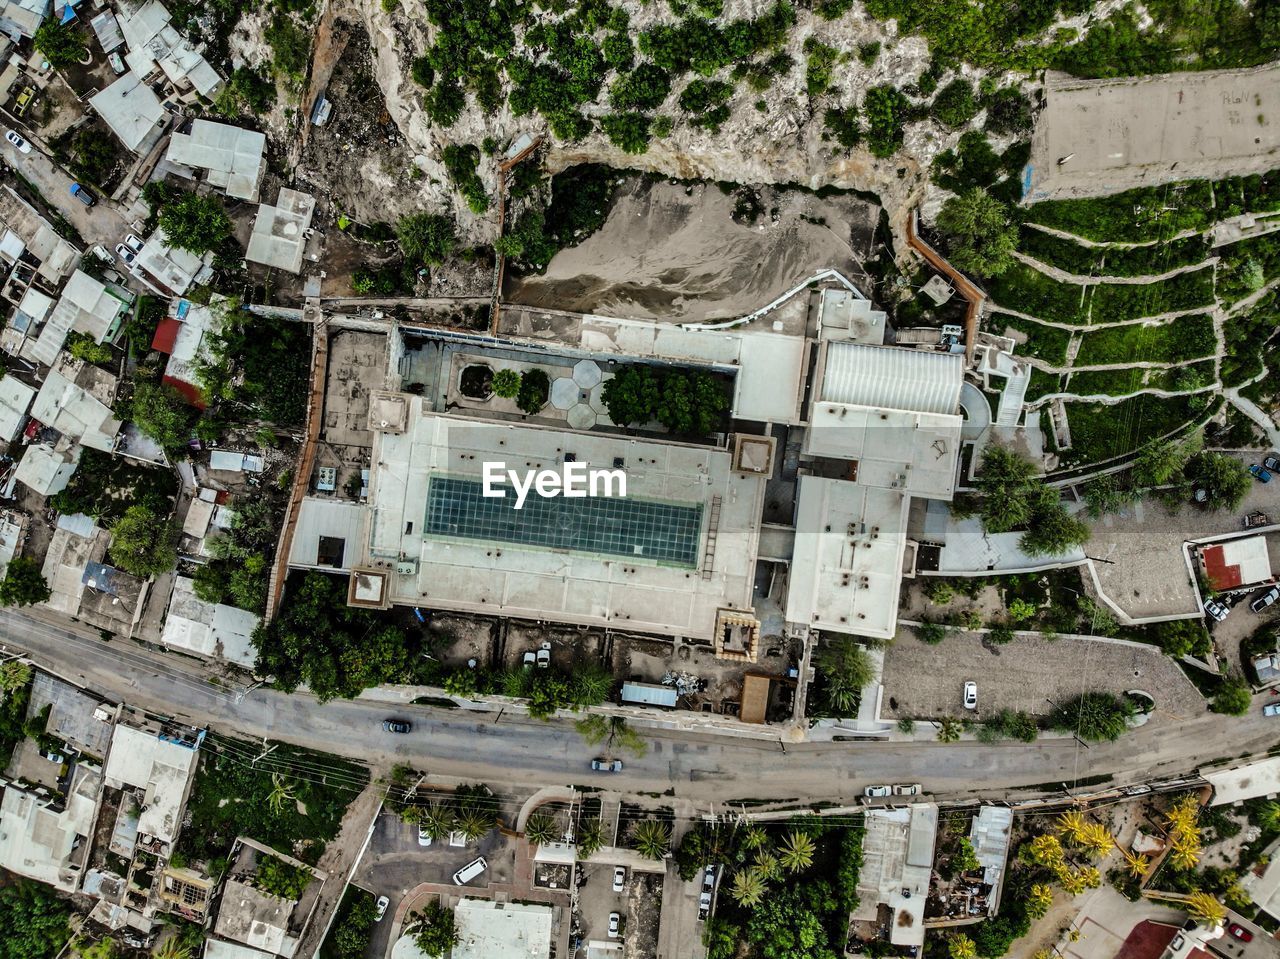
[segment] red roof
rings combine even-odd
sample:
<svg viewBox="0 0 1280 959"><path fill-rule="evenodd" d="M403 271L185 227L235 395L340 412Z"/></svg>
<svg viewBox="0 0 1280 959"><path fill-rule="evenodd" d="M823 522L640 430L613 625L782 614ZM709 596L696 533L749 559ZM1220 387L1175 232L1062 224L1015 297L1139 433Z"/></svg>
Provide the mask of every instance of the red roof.
<svg viewBox="0 0 1280 959"><path fill-rule="evenodd" d="M1202 552L1202 559L1205 569L1206 576L1212 588L1216 591L1228 590L1242 585L1242 576L1240 566L1236 564L1229 564L1226 559L1224 548L1220 543L1206 547Z"/></svg>
<svg viewBox="0 0 1280 959"><path fill-rule="evenodd" d="M1137 923L1132 929L1116 954L1116 959L1157 959L1165 950L1178 932L1177 926L1146 920Z"/></svg>
<svg viewBox="0 0 1280 959"><path fill-rule="evenodd" d="M182 325L180 321L171 317L165 317L158 324L151 348L167 354L172 353L178 333Z"/></svg>
<svg viewBox="0 0 1280 959"><path fill-rule="evenodd" d="M194 385L167 375L162 378L162 383L173 388L191 405L202 410L206 408L206 403L200 389Z"/></svg>

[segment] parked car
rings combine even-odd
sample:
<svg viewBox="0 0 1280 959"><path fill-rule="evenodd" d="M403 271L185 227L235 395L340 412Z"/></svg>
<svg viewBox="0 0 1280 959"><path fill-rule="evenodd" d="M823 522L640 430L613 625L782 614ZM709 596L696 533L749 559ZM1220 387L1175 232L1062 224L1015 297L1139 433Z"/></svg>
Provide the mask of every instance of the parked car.
<svg viewBox="0 0 1280 959"><path fill-rule="evenodd" d="M384 730L393 733L402 734L406 734L410 732L412 728L411 722L404 720L391 718L384 720L383 725Z"/></svg>
<svg viewBox="0 0 1280 959"><path fill-rule="evenodd" d="M922 784L916 783L910 784L896 784L892 787L893 795L898 796L916 796L921 794L922 790Z"/></svg>
<svg viewBox="0 0 1280 959"><path fill-rule="evenodd" d="M91 207L96 204L97 200L96 196L86 188L77 183L72 183L69 189L70 194L85 205Z"/></svg>
<svg viewBox="0 0 1280 959"><path fill-rule="evenodd" d="M1204 604L1205 613L1216 622L1220 622L1226 618L1229 612L1229 607L1220 601L1215 599L1207 599Z"/></svg>
<svg viewBox="0 0 1280 959"><path fill-rule="evenodd" d="M1207 501L1208 497L1208 490L1202 487L1198 487L1193 490L1193 501L1197 503L1203 503Z"/></svg>
<svg viewBox="0 0 1280 959"><path fill-rule="evenodd" d="M1242 926L1236 923L1228 924L1227 931L1232 937L1242 942L1250 942L1253 938L1253 934Z"/></svg>
<svg viewBox="0 0 1280 959"><path fill-rule="evenodd" d="M135 252L140 252L144 245L144 241L134 234L131 233L126 235L124 242L125 245ZM415 613L421 612L415 608Z"/></svg>
<svg viewBox="0 0 1280 959"><path fill-rule="evenodd" d="M1247 529L1266 525L1270 525L1271 521L1269 517L1265 512L1259 511L1254 511L1244 517L1242 523L1242 528Z"/></svg>
<svg viewBox="0 0 1280 959"><path fill-rule="evenodd" d="M388 897L384 895L379 897L376 902L376 917L375 921L380 921L384 916L389 905L389 901Z"/></svg>
<svg viewBox="0 0 1280 959"><path fill-rule="evenodd" d="M536 659L538 668L546 668L550 666L551 656L551 644L548 642L543 642L536 654Z"/></svg>
<svg viewBox="0 0 1280 959"><path fill-rule="evenodd" d="M612 759L601 757L597 757L591 761L591 769L594 771L619 772L623 770L623 761L619 759Z"/></svg>
<svg viewBox="0 0 1280 959"><path fill-rule="evenodd" d="M31 151L31 144L15 132L10 130L5 132L5 139L19 151L24 154L29 154Z"/></svg>
<svg viewBox="0 0 1280 959"><path fill-rule="evenodd" d="M115 250L116 254L128 265L132 265L138 254L123 243L116 245Z"/></svg>
<svg viewBox="0 0 1280 959"><path fill-rule="evenodd" d="M532 668L535 664L536 660L536 656L535 652L530 650L524 653L522 659L522 668Z"/></svg>
<svg viewBox="0 0 1280 959"><path fill-rule="evenodd" d="M1270 717L1280 716L1280 699L1267 704L1263 708L1263 716Z"/></svg>
<svg viewBox="0 0 1280 959"><path fill-rule="evenodd" d="M108 57L108 61L114 73L118 76L124 74L126 70L123 59L118 52L112 52Z"/></svg>
<svg viewBox="0 0 1280 959"><path fill-rule="evenodd" d="M1271 473L1266 469L1256 464L1251 464L1248 468L1248 472L1256 479L1264 483L1269 483L1271 479Z"/></svg>
<svg viewBox="0 0 1280 959"><path fill-rule="evenodd" d="M453 874L453 882L457 885L464 885L484 873L487 868L487 862L483 857L479 857L463 867Z"/></svg>
<svg viewBox="0 0 1280 959"><path fill-rule="evenodd" d="M699 908L698 921L705 921L710 913L712 902L712 894L708 891L704 891L700 894L699 901Z"/></svg>
<svg viewBox="0 0 1280 959"><path fill-rule="evenodd" d="M433 839L421 824L418 827L418 845L421 847L428 847L432 845Z"/></svg>
<svg viewBox="0 0 1280 959"><path fill-rule="evenodd" d="M714 887L716 879L716 871L717 867L714 865L708 865L704 868L703 875L703 888L709 890Z"/></svg>
<svg viewBox="0 0 1280 959"><path fill-rule="evenodd" d="M978 700L977 685L975 681L965 681L963 689L963 707L971 710L976 709Z"/></svg>
<svg viewBox="0 0 1280 959"><path fill-rule="evenodd" d="M1250 608L1254 613L1258 613L1275 603L1280 597L1280 587L1273 586L1251 601Z"/></svg>
<svg viewBox="0 0 1280 959"><path fill-rule="evenodd" d="M1262 464L1265 469L1274 472L1280 471L1280 457L1273 455L1269 455L1264 458Z"/></svg>
<svg viewBox="0 0 1280 959"><path fill-rule="evenodd" d="M870 798L881 798L890 796L892 793L892 788L888 785L874 785L864 788L864 796Z"/></svg>
<svg viewBox="0 0 1280 959"><path fill-rule="evenodd" d="M622 866L615 866L614 870L612 887L614 892L621 892L625 889L626 873L626 868Z"/></svg>
<svg viewBox="0 0 1280 959"><path fill-rule="evenodd" d="M621 915L617 912L611 912L609 916L608 925L608 934L610 938L620 938Z"/></svg>

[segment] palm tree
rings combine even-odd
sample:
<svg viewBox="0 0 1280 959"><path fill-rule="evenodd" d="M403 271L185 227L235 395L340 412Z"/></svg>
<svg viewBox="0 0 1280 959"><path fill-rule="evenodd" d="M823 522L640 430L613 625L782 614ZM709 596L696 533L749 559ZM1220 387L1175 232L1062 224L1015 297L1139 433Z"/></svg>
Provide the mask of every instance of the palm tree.
<svg viewBox="0 0 1280 959"><path fill-rule="evenodd" d="M665 857L669 848L671 831L668 825L655 819L646 819L635 824L632 829L632 836L637 852L646 857L657 860Z"/></svg>
<svg viewBox="0 0 1280 959"><path fill-rule="evenodd" d="M464 834L468 840L475 841L482 837L492 829L495 823L492 813L478 807L472 806L463 809L457 816L456 828Z"/></svg>
<svg viewBox="0 0 1280 959"><path fill-rule="evenodd" d="M1078 871L1079 876L1087 889L1097 889L1101 884L1101 873L1095 866L1087 865L1080 868Z"/></svg>
<svg viewBox="0 0 1280 959"><path fill-rule="evenodd" d="M789 872L796 873L808 868L812 864L815 851L815 843L809 835L797 831L793 831L787 835L780 848L778 857L783 867Z"/></svg>
<svg viewBox="0 0 1280 959"><path fill-rule="evenodd" d="M456 821L453 812L448 807L438 803L433 803L422 808L419 821L422 830L433 840L440 840L447 836L454 828Z"/></svg>
<svg viewBox="0 0 1280 959"><path fill-rule="evenodd" d="M937 736L937 741L945 743L951 743L959 740L963 727L959 721L951 718L946 718L940 721Z"/></svg>
<svg viewBox="0 0 1280 959"><path fill-rule="evenodd" d="M1175 834L1172 843L1172 850L1169 857L1174 866L1180 870L1191 870L1200 862L1201 845L1198 830L1190 835Z"/></svg>
<svg viewBox="0 0 1280 959"><path fill-rule="evenodd" d="M1197 824L1199 812L1199 803L1193 794L1187 794L1177 801L1166 814L1165 818L1171 833L1175 835L1187 835L1198 832Z"/></svg>
<svg viewBox="0 0 1280 959"><path fill-rule="evenodd" d="M578 858L588 858L603 847L605 838L601 821L597 817L584 821L580 826L576 841Z"/></svg>
<svg viewBox="0 0 1280 959"><path fill-rule="evenodd" d="M1136 853L1130 850L1124 850L1123 853L1125 861L1126 867L1132 877L1140 879L1146 873L1150 866L1150 861L1148 855Z"/></svg>
<svg viewBox="0 0 1280 959"><path fill-rule="evenodd" d="M1079 870L1073 869L1064 865L1057 872L1057 877L1064 891L1072 897L1080 895L1086 890L1087 886Z"/></svg>
<svg viewBox="0 0 1280 959"><path fill-rule="evenodd" d="M1078 840L1087 853L1094 858L1100 858L1110 853L1115 845L1114 839L1102 825L1096 822L1090 821L1085 823L1080 833Z"/></svg>
<svg viewBox="0 0 1280 959"><path fill-rule="evenodd" d="M1067 842L1073 844L1080 842L1080 838L1086 823L1084 815L1078 810L1073 809L1063 813L1057 820L1058 831Z"/></svg>
<svg viewBox="0 0 1280 959"><path fill-rule="evenodd" d="M400 814L402 821L410 825L418 825L422 822L423 814L423 808L418 805L409 805L402 808Z"/></svg>
<svg viewBox="0 0 1280 959"><path fill-rule="evenodd" d="M1186 902L1187 913L1200 924L1211 928L1219 925L1226 919L1226 909L1215 897L1208 893L1201 891L1196 891L1189 896Z"/></svg>
<svg viewBox="0 0 1280 959"><path fill-rule="evenodd" d="M525 837L531 843L537 845L544 845L555 841L557 836L555 820L547 813L539 811L532 814L527 821L525 831Z"/></svg>
<svg viewBox="0 0 1280 959"><path fill-rule="evenodd" d="M766 887L760 876L753 870L739 870L735 875L730 893L734 900L741 906L749 909L755 907L763 898L766 891Z"/></svg>
<svg viewBox="0 0 1280 959"><path fill-rule="evenodd" d="M744 848L748 850L753 850L762 848L768 841L768 836L764 829L760 826L752 825L745 829L741 841Z"/></svg>
<svg viewBox="0 0 1280 959"><path fill-rule="evenodd" d="M25 686L31 679L32 671L30 665L15 659L9 659L0 664L0 692L9 693Z"/></svg>
<svg viewBox="0 0 1280 959"><path fill-rule="evenodd" d="M158 945L152 954L153 959L190 959L191 953L190 947L183 942L180 934L175 934L166 939Z"/></svg>
<svg viewBox="0 0 1280 959"><path fill-rule="evenodd" d="M1033 864L1051 867L1061 863L1064 858L1063 850L1060 842L1056 836L1046 833L1035 837L1024 847L1026 851L1023 855Z"/></svg>
<svg viewBox="0 0 1280 959"><path fill-rule="evenodd" d="M1269 801L1259 807L1256 814L1258 823L1264 830L1273 832L1280 829L1280 803Z"/></svg>
<svg viewBox="0 0 1280 959"><path fill-rule="evenodd" d="M948 950L950 959L976 959L977 951L973 940L963 934L953 933L948 938Z"/></svg>
<svg viewBox="0 0 1280 959"><path fill-rule="evenodd" d="M1044 917L1052 905L1053 899L1053 890L1048 884L1036 883L1031 886L1027 903L1027 913L1034 921Z"/></svg>
<svg viewBox="0 0 1280 959"><path fill-rule="evenodd" d="M271 778L272 786L268 798L268 804L272 812L277 815L283 810L287 803L296 799L295 794L291 786L280 773L272 773Z"/></svg>
<svg viewBox="0 0 1280 959"><path fill-rule="evenodd" d="M770 882L776 879L781 875L782 867L777 855L768 851L762 851L757 856L752 868L764 882Z"/></svg>

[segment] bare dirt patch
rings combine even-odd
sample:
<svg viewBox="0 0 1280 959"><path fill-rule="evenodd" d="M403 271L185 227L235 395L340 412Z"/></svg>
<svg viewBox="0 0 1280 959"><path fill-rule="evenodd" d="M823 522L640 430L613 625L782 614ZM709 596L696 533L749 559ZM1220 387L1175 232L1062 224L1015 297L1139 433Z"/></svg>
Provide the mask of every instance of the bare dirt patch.
<svg viewBox="0 0 1280 959"><path fill-rule="evenodd" d="M738 317L759 308L820 269L834 268L856 279L865 273L861 265L870 254L879 207L849 193L825 198L797 190L758 189L760 213L752 223L747 215L732 216L739 200L709 183L688 184L635 176L620 186L605 226L581 244L558 253L544 275L513 279L507 285L507 298L516 303L610 316L693 321Z"/></svg>

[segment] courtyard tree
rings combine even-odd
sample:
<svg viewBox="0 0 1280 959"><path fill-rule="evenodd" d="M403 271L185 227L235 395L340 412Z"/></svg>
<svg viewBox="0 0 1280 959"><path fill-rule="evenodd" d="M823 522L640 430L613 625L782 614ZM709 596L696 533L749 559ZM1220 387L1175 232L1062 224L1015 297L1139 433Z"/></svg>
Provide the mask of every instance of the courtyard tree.
<svg viewBox="0 0 1280 959"><path fill-rule="evenodd" d="M10 561L3 580L0 584L0 606L26 606L46 601L50 597L51 592L43 575L41 565L34 560L24 557L19 557Z"/></svg>
<svg viewBox="0 0 1280 959"><path fill-rule="evenodd" d="M550 380L547 373L540 368L533 368L524 373L521 378L516 397L516 402L521 411L527 414L536 414L546 405L550 388Z"/></svg>
<svg viewBox="0 0 1280 959"><path fill-rule="evenodd" d="M502 398L513 399L518 395L521 383L521 374L515 370L507 368L503 368L494 373L491 383L491 388L494 394Z"/></svg>
<svg viewBox="0 0 1280 959"><path fill-rule="evenodd" d="M968 872L979 868L980 864L971 841L968 837L960 837L957 843L956 850L952 858L952 866L959 872Z"/></svg>
<svg viewBox="0 0 1280 959"><path fill-rule="evenodd" d="M111 562L124 572L143 579L161 574L173 569L177 562L176 540L177 532L170 518L143 505L130 506L111 528L112 536L109 551Z"/></svg>
<svg viewBox="0 0 1280 959"><path fill-rule="evenodd" d="M1012 255L1018 244L1018 229L1006 206L982 189L977 187L946 200L938 216L937 227L951 238L951 263L961 270L982 277L996 277L1007 271L1014 261Z"/></svg>
<svg viewBox="0 0 1280 959"><path fill-rule="evenodd" d="M172 245L198 255L219 248L232 234L232 223L221 202L217 197L179 190L173 192L160 208L158 222Z"/></svg>
<svg viewBox="0 0 1280 959"><path fill-rule="evenodd" d="M131 418L142 430L168 452L173 452L183 447L191 437L197 411L188 405L173 387L166 384L143 381L137 384L132 401Z"/></svg>
<svg viewBox="0 0 1280 959"><path fill-rule="evenodd" d="M54 19L47 19L36 31L33 38L34 46L49 62L53 67L61 69L75 65L83 59L88 50L83 35L71 26L65 25Z"/></svg>
<svg viewBox="0 0 1280 959"><path fill-rule="evenodd" d="M413 929L414 943L424 954L432 959L440 959L449 953L460 940L456 927L454 912L440 904L439 900L432 900L415 916L416 924Z"/></svg>
<svg viewBox="0 0 1280 959"><path fill-rule="evenodd" d="M834 636L815 652L814 663L822 677L825 702L834 715L848 715L856 710L862 689L874 679L875 673L871 659L864 647L850 636Z"/></svg>

